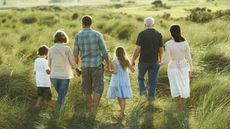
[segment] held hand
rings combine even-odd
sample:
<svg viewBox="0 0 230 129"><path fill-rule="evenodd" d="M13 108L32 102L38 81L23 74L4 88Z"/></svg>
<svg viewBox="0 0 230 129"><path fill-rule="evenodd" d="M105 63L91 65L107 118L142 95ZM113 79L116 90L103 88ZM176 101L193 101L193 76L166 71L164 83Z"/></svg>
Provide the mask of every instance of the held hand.
<svg viewBox="0 0 230 129"><path fill-rule="evenodd" d="M192 71L189 71L189 76L191 79L192 75Z"/></svg>
<svg viewBox="0 0 230 129"><path fill-rule="evenodd" d="M104 71L107 72L109 71L109 68L106 64L104 67Z"/></svg>
<svg viewBox="0 0 230 129"><path fill-rule="evenodd" d="M81 70L77 68L76 71L78 77L80 77L82 71Z"/></svg>
<svg viewBox="0 0 230 129"><path fill-rule="evenodd" d="M135 66L135 61L132 60L131 63L132 66Z"/></svg>
<svg viewBox="0 0 230 129"><path fill-rule="evenodd" d="M132 65L131 72L134 73L135 71L135 69Z"/></svg>

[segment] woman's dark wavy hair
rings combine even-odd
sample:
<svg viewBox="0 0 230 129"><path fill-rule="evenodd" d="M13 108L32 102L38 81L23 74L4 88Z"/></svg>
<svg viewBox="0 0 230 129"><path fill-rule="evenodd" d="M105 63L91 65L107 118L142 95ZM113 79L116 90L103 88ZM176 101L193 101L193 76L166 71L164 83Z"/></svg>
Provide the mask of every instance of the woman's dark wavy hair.
<svg viewBox="0 0 230 129"><path fill-rule="evenodd" d="M181 30L179 25L174 24L174 26L173 24L170 28L171 35L175 41L176 42L181 42L185 41L185 38L181 36Z"/></svg>

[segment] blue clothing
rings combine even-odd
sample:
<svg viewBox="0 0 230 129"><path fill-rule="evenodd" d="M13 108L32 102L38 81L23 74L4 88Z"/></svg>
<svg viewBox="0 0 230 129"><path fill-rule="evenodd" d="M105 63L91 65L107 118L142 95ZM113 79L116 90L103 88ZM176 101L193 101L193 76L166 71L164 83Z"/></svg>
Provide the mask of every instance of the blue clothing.
<svg viewBox="0 0 230 129"><path fill-rule="evenodd" d="M107 97L111 99L114 99L118 97L118 98L122 98L127 99L132 97L132 91L130 83L129 75L126 69L125 71L120 64L117 58L116 60L115 58L114 63L116 67L116 73L114 74L112 74L112 78L111 79L109 88L108 92Z"/></svg>
<svg viewBox="0 0 230 129"><path fill-rule="evenodd" d="M79 54L82 61L82 67L86 68L91 67L99 67L102 65L104 58L108 56L108 55L104 41L103 36L98 32L90 28L84 28L82 31L77 34L75 38L74 49L74 55L78 56Z"/></svg>
<svg viewBox="0 0 230 129"><path fill-rule="evenodd" d="M148 79L149 83L147 84L149 84L148 89L148 99L150 100L154 100L155 98L157 82L158 82L158 73L160 66L158 62L156 63L149 63L139 62L138 67L138 81L140 93L141 97L142 95L146 95L146 90L145 81L144 77L147 71L148 71Z"/></svg>
<svg viewBox="0 0 230 129"><path fill-rule="evenodd" d="M57 79L51 78L51 81L54 87L58 94L58 98L57 103L59 111L61 108L62 103L64 103L65 97L67 93L69 85L70 79Z"/></svg>

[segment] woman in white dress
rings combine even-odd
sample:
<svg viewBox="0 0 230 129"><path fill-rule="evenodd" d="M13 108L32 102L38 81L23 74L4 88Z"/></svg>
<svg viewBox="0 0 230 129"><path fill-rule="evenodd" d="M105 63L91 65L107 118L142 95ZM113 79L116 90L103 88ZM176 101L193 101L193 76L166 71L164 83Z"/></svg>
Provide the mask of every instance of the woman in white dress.
<svg viewBox="0 0 230 129"><path fill-rule="evenodd" d="M181 32L180 27L179 25L172 25L170 29L172 39L166 42L165 47L165 59L162 64L168 64L168 69L167 71L170 85L170 89L172 97L176 99L177 107L179 111L183 111L184 109L184 99L189 97L190 95L190 85L189 87L190 78L192 75L192 62L189 45L187 41L181 36Z"/></svg>

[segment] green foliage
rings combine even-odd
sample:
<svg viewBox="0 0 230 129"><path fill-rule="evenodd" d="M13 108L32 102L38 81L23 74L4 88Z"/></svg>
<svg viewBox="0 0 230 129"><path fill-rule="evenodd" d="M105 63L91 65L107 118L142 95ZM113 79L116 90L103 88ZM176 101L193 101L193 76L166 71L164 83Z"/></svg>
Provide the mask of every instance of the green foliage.
<svg viewBox="0 0 230 129"><path fill-rule="evenodd" d="M75 20L79 18L79 14L78 13L74 13L72 16L72 20Z"/></svg>
<svg viewBox="0 0 230 129"><path fill-rule="evenodd" d="M224 10L226 11L219 10L215 12L211 12L213 11L210 9L204 8L206 7L202 8L196 7L198 8L195 8L188 11L190 11L190 15L185 19L192 21L192 22L203 23L208 22L214 19L222 18L222 17L228 20L229 20L229 16L230 12L229 14L230 11L228 10Z"/></svg>
<svg viewBox="0 0 230 129"><path fill-rule="evenodd" d="M6 97L0 99L0 128L3 129L8 129L25 128L29 128L25 125L30 125L29 123L31 122L27 121L26 122L28 115L27 110L28 108L23 104L16 101L17 100L12 100Z"/></svg>
<svg viewBox="0 0 230 129"><path fill-rule="evenodd" d="M69 46L73 46L73 36L81 30L81 22L78 18L83 15L90 14L94 17L93 27L103 34L108 48L112 56L115 47L121 45L125 47L129 56L133 54L137 34L144 29L143 21L145 16L143 15L134 16L123 13L118 13L106 10L95 8L68 8L52 6L46 6L44 7L36 7L6 12L0 12L1 31L0 52L0 128L13 129L17 128L28 129L34 128L39 129L45 128L48 129L76 129L74 128L85 129L91 128L100 129L106 129L110 128L119 129L140 129L144 128L169 129L185 129L189 128L194 129L225 129L229 128L230 107L229 104L229 66L230 62L229 41L229 33L226 31L230 29L229 24L222 19L210 21L201 25L182 19L173 19L170 15L166 13L161 17L156 17L156 23L154 27L162 33L165 42L170 39L169 26L175 22L181 25L183 36L189 41L193 58L194 72L194 76L191 81L191 96L185 104L189 106L185 114L178 114L175 108L174 101L171 100L166 73L167 68L161 68L159 78L159 84L157 91L157 98L154 103L150 104L145 101L141 102L138 95L137 76L137 72L130 75L134 98L127 101L126 118L122 121L116 118L119 107L116 101L107 100L106 95L111 75L105 74L105 89L95 121L92 115L88 113L84 95L81 92L80 81L79 77L72 80L65 103L61 112L56 112L56 92L52 87L52 92L54 97L45 110L35 110L31 107L34 105L36 97L36 90L33 72L33 62L37 56L36 52L38 47L43 44L50 46L53 45L52 37L57 29L64 29L71 39ZM223 18L229 17L229 10L224 11L210 12L205 9L205 13L211 14L214 20L216 17Z"/></svg>
<svg viewBox="0 0 230 129"><path fill-rule="evenodd" d="M26 16L28 17L21 18L21 22L24 24L32 24L37 22L37 18L36 17L31 15L32 16Z"/></svg>

